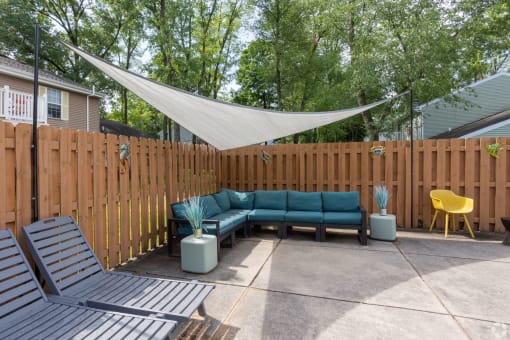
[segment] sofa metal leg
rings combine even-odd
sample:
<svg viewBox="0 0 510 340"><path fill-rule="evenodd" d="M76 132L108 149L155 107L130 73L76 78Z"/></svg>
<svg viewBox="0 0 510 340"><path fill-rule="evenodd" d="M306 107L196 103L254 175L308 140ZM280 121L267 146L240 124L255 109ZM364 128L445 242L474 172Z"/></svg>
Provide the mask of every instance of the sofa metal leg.
<svg viewBox="0 0 510 340"><path fill-rule="evenodd" d="M368 240L367 233L367 232L365 228L360 228L362 229L358 230L358 237L360 244L366 246L368 243L367 238Z"/></svg>
<svg viewBox="0 0 510 340"><path fill-rule="evenodd" d="M288 237L287 230L287 226L283 223L282 223L278 225L278 237L281 239L287 239Z"/></svg>
<svg viewBox="0 0 510 340"><path fill-rule="evenodd" d="M320 225L316 227L315 237L315 241L318 242L322 242L322 228Z"/></svg>

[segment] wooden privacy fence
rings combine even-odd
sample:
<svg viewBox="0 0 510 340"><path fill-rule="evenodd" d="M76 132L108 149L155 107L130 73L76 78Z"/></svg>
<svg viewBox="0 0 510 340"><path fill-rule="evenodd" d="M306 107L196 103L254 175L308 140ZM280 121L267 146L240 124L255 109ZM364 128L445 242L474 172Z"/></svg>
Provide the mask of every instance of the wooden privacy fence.
<svg viewBox="0 0 510 340"><path fill-rule="evenodd" d="M430 190L437 188L450 189L459 194L475 198L474 212L468 216L478 230L503 232L500 216L510 216L510 138L497 138L498 142L504 146L497 159L489 156L485 147L497 141L493 138L476 139L422 140L413 142L413 158L409 141L370 142L350 143L255 146L218 153L218 186L241 190L273 190L288 189L306 191L360 191L362 205L371 213L378 211L373 195L373 185L386 184L391 195L387 211L396 215L398 226L409 228L427 228L432 220L433 210L429 196ZM379 156L372 153L371 149L378 146L384 147L384 154ZM444 226L444 220L442 215L437 223L439 228ZM458 226L462 226L462 221L457 221Z"/></svg>
<svg viewBox="0 0 510 340"><path fill-rule="evenodd" d="M486 152L486 146L495 143L496 139L463 139L414 141L412 155L409 141L256 146L220 152L211 147L148 139L133 138L42 126L38 129L39 218L70 214L75 217L103 264L111 268L164 242L166 219L169 204L193 196L211 193L222 187L240 190L269 190L288 189L304 191L360 191L363 206L371 213L378 210L373 199L373 185L387 184L391 195L388 212L397 215L397 225L407 228L423 228L430 224L433 212L429 196L430 189L446 188L475 199L475 209L469 216L476 230L504 232L500 217L510 215L510 137L497 140L504 148L495 159ZM0 229L11 228L22 244L21 227L32 222L31 126L23 124L13 125L0 121ZM128 160L120 160L120 147L127 144L130 155ZM378 156L370 152L373 146L384 146L385 154ZM442 217L438 222L439 228L444 225Z"/></svg>
<svg viewBox="0 0 510 340"><path fill-rule="evenodd" d="M151 139L142 139L42 126L38 129L39 218L63 215L73 215L103 264L111 268L164 242L167 207L169 203L197 195L201 195L216 191L215 167L216 151L209 147L174 143ZM0 229L11 228L22 244L21 227L32 222L31 125L19 124L15 126L0 121ZM128 145L129 157L126 161L119 158L119 151L122 144Z"/></svg>

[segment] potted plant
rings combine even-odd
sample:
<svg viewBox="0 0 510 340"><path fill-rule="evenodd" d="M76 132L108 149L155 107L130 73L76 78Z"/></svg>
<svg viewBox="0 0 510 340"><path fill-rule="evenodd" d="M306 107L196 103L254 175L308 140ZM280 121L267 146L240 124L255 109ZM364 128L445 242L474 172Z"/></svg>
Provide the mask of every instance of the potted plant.
<svg viewBox="0 0 510 340"><path fill-rule="evenodd" d="M189 222L192 228L194 237L197 238L201 238L203 234L203 230L207 231L207 226L203 225L203 221L205 216L205 212L204 208L200 202L199 197L193 197L184 203L184 215Z"/></svg>
<svg viewBox="0 0 510 340"><path fill-rule="evenodd" d="M488 153L491 157L498 158L499 151L500 152L503 148L503 147L499 142L495 142L495 143L488 145L486 145L486 149Z"/></svg>
<svg viewBox="0 0 510 340"><path fill-rule="evenodd" d="M388 188L384 185L378 185L374 187L374 197L380 210L380 215L386 215L387 213L387 209L386 211L387 204L389 197Z"/></svg>

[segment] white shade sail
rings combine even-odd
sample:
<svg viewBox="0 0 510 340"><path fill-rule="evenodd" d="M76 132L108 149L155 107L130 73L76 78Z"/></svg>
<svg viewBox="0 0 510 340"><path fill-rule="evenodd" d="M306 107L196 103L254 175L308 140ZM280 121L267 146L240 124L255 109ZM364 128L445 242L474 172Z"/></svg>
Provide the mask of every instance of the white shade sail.
<svg viewBox="0 0 510 340"><path fill-rule="evenodd" d="M74 46L64 43L69 48L123 86L182 126L208 143L220 150L230 149L260 143L274 139L287 136L342 120L385 103L393 98L386 99L364 106L336 111L320 112L295 112L295 113L266 110L217 101L206 97L195 95L144 77L118 67L96 57Z"/></svg>

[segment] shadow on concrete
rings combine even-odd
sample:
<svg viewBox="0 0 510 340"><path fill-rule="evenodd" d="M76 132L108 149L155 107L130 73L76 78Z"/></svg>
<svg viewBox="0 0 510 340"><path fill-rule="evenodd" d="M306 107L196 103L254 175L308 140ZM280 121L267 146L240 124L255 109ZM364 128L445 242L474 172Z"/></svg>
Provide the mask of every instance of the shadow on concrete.
<svg viewBox="0 0 510 340"><path fill-rule="evenodd" d="M328 231L327 242L314 242L314 230L295 228L289 233L289 240L278 241L275 231L259 230L251 238L239 241L240 245L223 249L220 265L210 273L202 275L181 272L179 258L169 258L164 251L157 251L139 260L133 272L166 277L194 279L218 283L219 288L236 287L236 296L222 306L221 316L207 325L205 332L191 333L193 339L226 338L247 339L365 338L372 336L376 338L485 338L489 330L510 329L510 307L506 303L510 294L510 247L503 247L499 241L479 234L474 241L463 234L453 234L446 241L441 233L399 232L399 239L395 243L369 240L368 247L360 246L354 232ZM208 300L213 304L218 304L224 291L218 289L218 296Z"/></svg>
<svg viewBox="0 0 510 340"><path fill-rule="evenodd" d="M251 286L269 293L265 301L266 306L259 336L263 338L285 336L279 329L287 329L295 322L308 322L307 336L343 337L347 334L341 319L350 320L351 311L358 309L360 304L374 306L382 312L392 315L398 307L399 324L391 324L396 320L390 320L381 327L381 331L393 328L412 331L414 337L421 333L421 338L433 338L443 332L442 336L461 337L477 337L483 334L469 334L474 329L461 329L454 318L469 318L475 323L491 322L496 324L510 324L510 308L506 302L510 292L510 288L507 283L510 279L510 247L505 247L490 237L472 240L463 235L452 235L453 239L445 240L429 233L425 238L401 237L395 244L371 240L368 248L359 246L354 235L342 232L337 235L328 235L328 242L320 243L313 242L313 232L296 229L289 236L289 240L282 241ZM285 304L286 296L275 299L274 293L286 293L289 301L288 310L299 311L299 316L292 313L289 319L281 318L272 311L283 309L279 306ZM325 315L320 313L326 311L328 305L335 316L330 328L324 325ZM313 309L311 300L294 298L297 296L305 296L323 301L322 308ZM325 333L315 327L313 323L322 325ZM368 330L362 327L358 330L368 335ZM285 327L274 327L283 323ZM294 241L299 247L291 246ZM395 336L403 336L398 331Z"/></svg>

